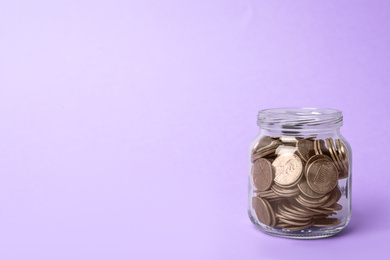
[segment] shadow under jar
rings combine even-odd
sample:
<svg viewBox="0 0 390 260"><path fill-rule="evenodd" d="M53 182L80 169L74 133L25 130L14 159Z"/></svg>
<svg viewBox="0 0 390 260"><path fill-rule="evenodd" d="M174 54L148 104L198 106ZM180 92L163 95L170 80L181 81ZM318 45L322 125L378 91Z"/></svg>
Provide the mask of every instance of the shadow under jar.
<svg viewBox="0 0 390 260"><path fill-rule="evenodd" d="M250 145L249 182L249 206L248 213L251 220L258 228L267 234L284 237L302 239L311 239L332 236L344 229L350 220L351 212L351 177L352 157L350 145L340 133L340 128L343 122L342 112L335 109L307 108L278 108L259 111L258 116L259 133Z"/></svg>

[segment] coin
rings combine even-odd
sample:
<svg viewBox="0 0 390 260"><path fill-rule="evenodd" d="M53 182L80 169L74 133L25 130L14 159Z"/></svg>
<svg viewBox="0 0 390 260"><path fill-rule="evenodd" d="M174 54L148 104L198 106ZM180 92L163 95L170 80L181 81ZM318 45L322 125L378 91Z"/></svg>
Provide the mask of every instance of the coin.
<svg viewBox="0 0 390 260"><path fill-rule="evenodd" d="M284 198L279 196L275 197L277 198L270 198L267 200L271 203L273 204L271 205L275 205L279 204L279 203L284 201Z"/></svg>
<svg viewBox="0 0 390 260"><path fill-rule="evenodd" d="M319 213L317 212L316 212L310 209L305 207L304 209L301 205L302 204L294 203L296 204L292 203L290 204L290 208L291 208L296 211L301 213L302 214L308 215L311 216L314 214L312 213Z"/></svg>
<svg viewBox="0 0 390 260"><path fill-rule="evenodd" d="M299 189L295 188L282 188L276 185L272 185L271 188L272 191L276 194L282 197L291 197L299 194Z"/></svg>
<svg viewBox="0 0 390 260"><path fill-rule="evenodd" d="M314 140L314 150L316 155L320 154L320 151L318 145L317 146L318 140Z"/></svg>
<svg viewBox="0 0 390 260"><path fill-rule="evenodd" d="M271 190L266 190L268 191L262 192L258 191L257 193L259 197L269 200L274 199L278 199L282 198Z"/></svg>
<svg viewBox="0 0 390 260"><path fill-rule="evenodd" d="M340 171L342 170L342 166L340 164L339 159L336 153L336 151L334 147L333 140L332 138L327 138L326 140L331 157L333 160L335 164L335 165L338 169Z"/></svg>
<svg viewBox="0 0 390 260"><path fill-rule="evenodd" d="M264 200L264 201L268 208L270 213L271 219L270 225L268 226L273 227L276 225L276 221L277 222L275 213L270 203L266 200Z"/></svg>
<svg viewBox="0 0 390 260"><path fill-rule="evenodd" d="M335 218L315 218L317 219L313 219L313 226L319 227L323 227L336 226L342 223L341 222L339 219Z"/></svg>
<svg viewBox="0 0 390 260"><path fill-rule="evenodd" d="M283 203L282 208L287 211L296 215L304 217L310 217L314 214L311 212L300 208L295 209L292 207L290 202L286 204L284 204Z"/></svg>
<svg viewBox="0 0 390 260"><path fill-rule="evenodd" d="M348 176L349 167L348 154L346 148L344 144L340 139L336 139L335 141L336 143L337 151L341 161L344 168L342 173L341 173L339 177L340 179L347 178Z"/></svg>
<svg viewBox="0 0 390 260"><path fill-rule="evenodd" d="M274 179L275 183L282 185L290 185L294 183L300 179L302 175L302 167L303 169L302 163L298 156L294 154L288 154L286 155L282 155L278 156L272 164L274 166L275 170L275 177Z"/></svg>
<svg viewBox="0 0 390 260"><path fill-rule="evenodd" d="M257 197L253 197L252 200L252 206L254 210L259 221L268 226L272 224L272 219L271 215L270 210L264 199Z"/></svg>
<svg viewBox="0 0 390 260"><path fill-rule="evenodd" d="M303 200L301 196L297 196L296 198L295 196L295 200L301 205L307 209L316 208L317 208L322 204L313 204L308 202L304 200Z"/></svg>
<svg viewBox="0 0 390 260"><path fill-rule="evenodd" d="M348 168L348 156L345 145L344 144L340 139L337 139L335 140L337 152L341 161L342 161L344 167L347 168Z"/></svg>
<svg viewBox="0 0 390 260"><path fill-rule="evenodd" d="M283 223L297 226L301 226L309 224L311 222L311 218L307 219L309 220L302 221L298 220L290 219L279 214L276 214L276 216L280 222L284 222Z"/></svg>
<svg viewBox="0 0 390 260"><path fill-rule="evenodd" d="M306 208L309 210L314 213L319 214L323 214L330 215L335 214L333 210L324 209L320 208Z"/></svg>
<svg viewBox="0 0 390 260"><path fill-rule="evenodd" d="M342 205L341 205L337 203L336 203L331 206L323 209L329 210L336 211L338 211L342 209Z"/></svg>
<svg viewBox="0 0 390 260"><path fill-rule="evenodd" d="M341 197L341 192L337 186L336 188L331 191L330 194L329 198L328 199L328 200L321 206L325 208L329 207L338 201Z"/></svg>
<svg viewBox="0 0 390 260"><path fill-rule="evenodd" d="M302 194L298 195L297 199L298 198L301 201L305 202L310 207L318 207L322 205L327 201L330 196L330 194L329 193L324 195L320 198L311 198L306 196Z"/></svg>
<svg viewBox="0 0 390 260"><path fill-rule="evenodd" d="M272 139L272 138L268 136L265 136L261 138L256 144L253 149L253 152L257 151L260 148L265 147L271 144L274 139Z"/></svg>
<svg viewBox="0 0 390 260"><path fill-rule="evenodd" d="M319 198L323 197L323 194L320 194L313 191L309 186L306 181L306 179L302 179L298 184L298 187L301 192L308 197L315 198Z"/></svg>
<svg viewBox="0 0 390 260"><path fill-rule="evenodd" d="M325 159L329 159L329 157L325 155L321 155L321 154L319 155L315 155L310 158L305 165L304 170L304 174L306 178L307 181L307 172L308 166L310 166L312 162L314 162L316 160L323 159L321 158Z"/></svg>
<svg viewBox="0 0 390 260"><path fill-rule="evenodd" d="M327 216L335 214L332 210L317 208L308 208L310 207L301 208L298 206L290 206L294 209L302 213L303 214L309 214L311 216L319 215L323 215Z"/></svg>
<svg viewBox="0 0 390 260"><path fill-rule="evenodd" d="M278 214L283 217L286 218L293 220L302 221L306 221L311 220L311 216L300 216L302 215L292 213L284 209L285 208L281 205L279 205L278 208L277 214Z"/></svg>
<svg viewBox="0 0 390 260"><path fill-rule="evenodd" d="M317 193L324 194L329 192L337 186L338 180L338 171L331 159L325 159L325 157L312 161L307 169L307 182L310 188ZM318 156L320 155L315 155Z"/></svg>
<svg viewBox="0 0 390 260"><path fill-rule="evenodd" d="M330 156L329 155L329 154L328 150L325 145L325 141L321 139L318 139L317 142L317 148L321 155L322 154Z"/></svg>
<svg viewBox="0 0 390 260"><path fill-rule="evenodd" d="M348 176L348 166L345 162L340 153L337 151L335 146L334 145L332 138L329 138L329 143L332 148L333 154L336 159L337 163L335 164L338 165L339 171L339 179L347 178ZM340 142L340 140L338 139L335 141L339 140L338 142ZM344 148L340 148L343 149L346 147L344 145ZM337 145L337 141L336 144Z"/></svg>
<svg viewBox="0 0 390 260"><path fill-rule="evenodd" d="M256 161L252 167L252 178L254 186L260 191L264 191L270 188L272 184L274 177L274 172L271 164L267 159L261 158L260 159Z"/></svg>
<svg viewBox="0 0 390 260"><path fill-rule="evenodd" d="M295 180L295 182L288 185L281 185L280 183L276 183L274 184L284 189L288 189L296 187L299 182L301 179L303 175L303 173L296 182Z"/></svg>
<svg viewBox="0 0 390 260"><path fill-rule="evenodd" d="M336 139L336 143L337 147L338 150L340 155L341 155L341 158L347 161L348 157L347 149L345 145L340 139Z"/></svg>
<svg viewBox="0 0 390 260"><path fill-rule="evenodd" d="M252 154L251 159L252 163L253 163L257 160L261 158L266 157L269 155L271 155L275 152L272 150L260 150Z"/></svg>
<svg viewBox="0 0 390 260"><path fill-rule="evenodd" d="M252 163L253 163L257 160L264 157L271 156L275 155L275 151L279 146L281 143L282 142L278 140L270 139L272 140L270 144L266 146L262 147L262 146L257 147L257 150L253 150L251 157Z"/></svg>
<svg viewBox="0 0 390 260"><path fill-rule="evenodd" d="M314 142L311 140L306 139L302 139L297 142L297 154L305 161L307 161L311 156L315 155L314 146Z"/></svg>

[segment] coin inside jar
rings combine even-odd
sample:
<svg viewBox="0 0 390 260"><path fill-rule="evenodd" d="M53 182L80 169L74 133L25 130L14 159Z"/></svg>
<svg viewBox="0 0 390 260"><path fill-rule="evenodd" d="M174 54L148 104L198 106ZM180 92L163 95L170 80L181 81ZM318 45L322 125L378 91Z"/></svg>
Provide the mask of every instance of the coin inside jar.
<svg viewBox="0 0 390 260"><path fill-rule="evenodd" d="M343 169L343 167L336 151L333 140L332 138L327 138L326 140L331 157L333 160L335 165L338 169L341 173Z"/></svg>
<svg viewBox="0 0 390 260"><path fill-rule="evenodd" d="M265 136L259 140L256 144L253 149L253 151L257 151L256 150L269 145L271 144L273 140L272 138L268 136Z"/></svg>
<svg viewBox="0 0 390 260"><path fill-rule="evenodd" d="M272 219L271 212L269 208L269 204L266 203L265 200L258 197L253 197L252 200L252 206L254 210L259 221L269 226L272 224Z"/></svg>
<svg viewBox="0 0 390 260"><path fill-rule="evenodd" d="M271 188L272 191L279 196L284 197L291 197L299 194L299 189L295 187L296 188L281 188L281 187L276 185L272 185Z"/></svg>
<svg viewBox="0 0 390 260"><path fill-rule="evenodd" d="M327 193L334 189L337 185L338 181L338 170L334 164L331 159L320 158L320 159L315 160L308 166L307 171L307 182L310 188L314 191L318 193L323 194Z"/></svg>
<svg viewBox="0 0 390 260"><path fill-rule="evenodd" d="M346 151L346 148L344 144L340 139L336 139L335 141L336 143L337 151L343 167L343 170L339 177L340 179L347 178L348 176L349 168L348 155Z"/></svg>
<svg viewBox="0 0 390 260"><path fill-rule="evenodd" d="M284 155L285 154L278 156L272 164L274 166L275 170L275 176L274 180L276 184L279 184L283 186L287 186L292 184L296 182L301 178L302 174L302 170L303 166L301 161L297 155L293 154L288 154Z"/></svg>
<svg viewBox="0 0 390 260"><path fill-rule="evenodd" d="M253 183L256 188L260 191L264 191L268 189L269 189L273 182L274 176L274 174L273 169L271 164L267 159L261 158L259 160L255 161L255 162L252 168L252 173Z"/></svg>
<svg viewBox="0 0 390 260"><path fill-rule="evenodd" d="M336 202L341 198L341 193L337 186L338 179L333 183L334 175L338 176L340 169L335 165L343 166L343 155L341 151L339 140L335 140L336 146L329 145L329 150L325 146L324 140L309 138L284 138L271 137L262 139L264 147L259 146L255 152L255 158L252 168L252 182L257 196L253 198L253 208L259 221L270 227L278 227L290 231L301 230L314 225L314 219L318 225L334 225L334 220L325 220L343 208ZM298 142L302 143L301 151L298 150ZM327 187L336 184L333 189Z"/></svg>
<svg viewBox="0 0 390 260"><path fill-rule="evenodd" d="M311 164L313 162L316 160L318 160L322 158L326 160L331 159L327 156L322 154L318 154L320 155L315 155L310 158L307 162L304 167L304 174L307 180L307 172L308 168Z"/></svg>
<svg viewBox="0 0 390 260"><path fill-rule="evenodd" d="M256 145L252 152L251 158L252 162L254 162L260 158L264 157L268 157L274 155L276 150L282 143L279 139L269 138L263 137Z"/></svg>
<svg viewBox="0 0 390 260"><path fill-rule="evenodd" d="M337 186L336 188L331 191L330 194L329 198L328 199L322 206L322 207L327 208L325 207L329 207L336 203L341 197L341 193Z"/></svg>
<svg viewBox="0 0 390 260"><path fill-rule="evenodd" d="M323 197L323 194L321 194L317 193L310 188L305 179L303 179L298 183L298 187L301 192L308 197L315 198L319 198Z"/></svg>
<svg viewBox="0 0 390 260"><path fill-rule="evenodd" d="M314 221L313 225L317 227L321 227L336 226L340 224L342 222L339 219L335 218L316 218L312 220Z"/></svg>
<svg viewBox="0 0 390 260"><path fill-rule="evenodd" d="M314 142L311 140L305 139L301 139L303 140L298 140L297 145L297 152L300 157L305 161L306 161L312 156L315 154L314 146Z"/></svg>

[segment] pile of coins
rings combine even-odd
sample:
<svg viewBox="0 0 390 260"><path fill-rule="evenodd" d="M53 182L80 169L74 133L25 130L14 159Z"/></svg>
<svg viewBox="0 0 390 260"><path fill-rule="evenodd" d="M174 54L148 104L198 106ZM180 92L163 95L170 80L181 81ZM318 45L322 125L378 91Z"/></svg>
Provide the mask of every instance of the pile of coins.
<svg viewBox="0 0 390 260"><path fill-rule="evenodd" d="M341 223L339 219L331 216L343 208L338 202L341 197L341 192L338 187L338 180L348 177L349 160L345 144L339 139L328 138L324 140L314 138L284 137L275 137L265 136L253 147L251 158L253 164L251 174L256 196L252 197L252 206L259 221L270 227L279 227L286 230L294 231L304 229L312 226L317 227L337 226Z"/></svg>

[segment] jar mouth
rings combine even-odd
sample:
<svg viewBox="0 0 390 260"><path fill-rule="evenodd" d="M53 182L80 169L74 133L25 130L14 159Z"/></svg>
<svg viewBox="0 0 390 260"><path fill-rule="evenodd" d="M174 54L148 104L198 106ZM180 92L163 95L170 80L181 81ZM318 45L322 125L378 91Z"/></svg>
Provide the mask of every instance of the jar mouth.
<svg viewBox="0 0 390 260"><path fill-rule="evenodd" d="M341 111L336 109L328 108L306 108L293 107L289 108L276 108L260 110L258 113L258 119L257 124L262 128L271 128L294 129L307 129L330 128L337 128L342 126L343 117Z"/></svg>

